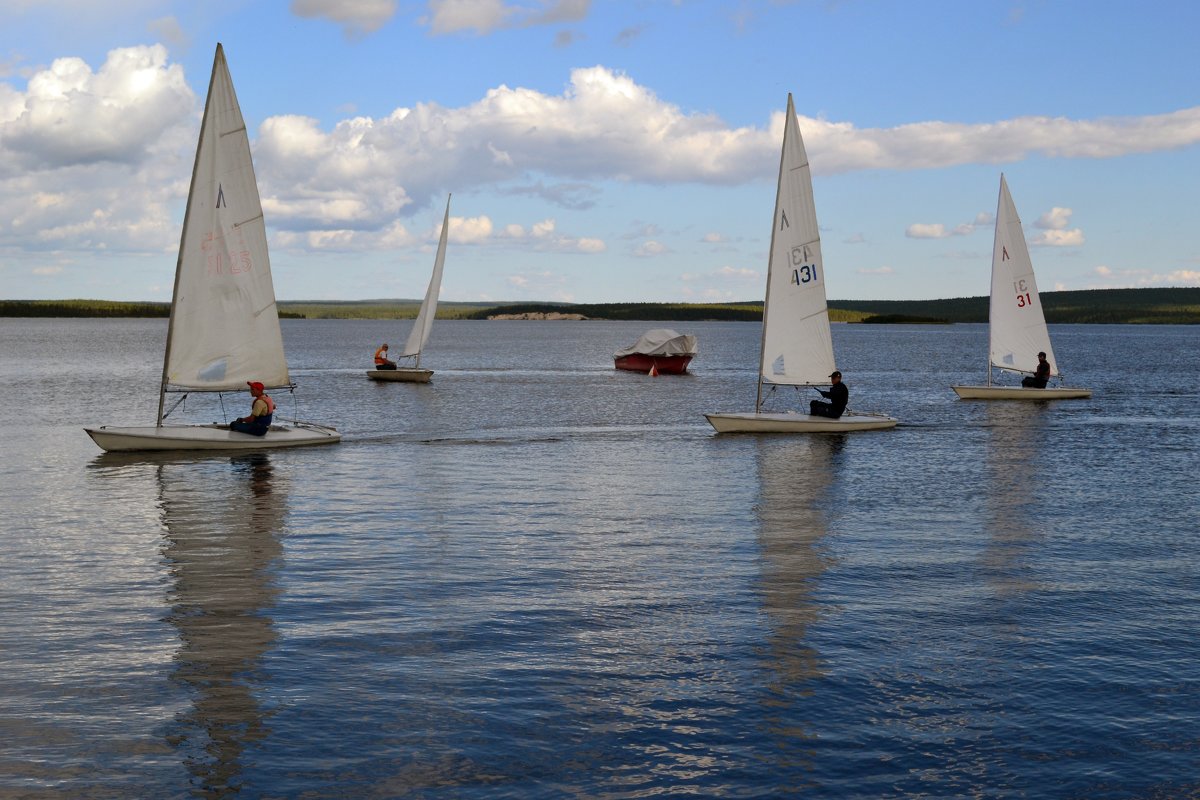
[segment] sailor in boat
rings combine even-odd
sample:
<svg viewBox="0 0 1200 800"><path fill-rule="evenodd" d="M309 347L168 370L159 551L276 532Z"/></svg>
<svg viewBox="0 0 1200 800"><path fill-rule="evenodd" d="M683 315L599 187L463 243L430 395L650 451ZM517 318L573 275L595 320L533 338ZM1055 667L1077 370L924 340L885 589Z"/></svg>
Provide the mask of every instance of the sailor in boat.
<svg viewBox="0 0 1200 800"><path fill-rule="evenodd" d="M1037 388L1042 389L1046 387L1050 377L1050 366L1045 352L1038 352L1038 364L1034 375L1026 377L1022 379L1022 386L1026 388Z"/></svg>
<svg viewBox="0 0 1200 800"><path fill-rule="evenodd" d="M375 368L378 370L392 370L396 369L396 363L387 358L388 344L384 343L376 352L374 358Z"/></svg>
<svg viewBox="0 0 1200 800"><path fill-rule="evenodd" d="M841 380L841 372L835 370L830 376L831 388L827 391L814 387L822 396L829 399L829 403L818 400L810 401L810 415L836 419L841 417L845 410L848 400L848 387Z"/></svg>
<svg viewBox="0 0 1200 800"><path fill-rule="evenodd" d="M268 431L272 421L276 403L265 393L264 383L253 381L247 381L253 399L252 410L249 416L237 419L230 423L230 430L263 437Z"/></svg>

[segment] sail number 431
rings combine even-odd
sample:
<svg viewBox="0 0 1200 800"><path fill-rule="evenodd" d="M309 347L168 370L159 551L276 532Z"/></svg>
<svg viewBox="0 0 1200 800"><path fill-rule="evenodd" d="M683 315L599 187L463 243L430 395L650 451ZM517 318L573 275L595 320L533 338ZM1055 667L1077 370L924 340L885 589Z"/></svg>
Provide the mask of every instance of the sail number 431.
<svg viewBox="0 0 1200 800"><path fill-rule="evenodd" d="M817 269L815 265L803 265L793 270L791 281L795 285L806 284L817 280Z"/></svg>

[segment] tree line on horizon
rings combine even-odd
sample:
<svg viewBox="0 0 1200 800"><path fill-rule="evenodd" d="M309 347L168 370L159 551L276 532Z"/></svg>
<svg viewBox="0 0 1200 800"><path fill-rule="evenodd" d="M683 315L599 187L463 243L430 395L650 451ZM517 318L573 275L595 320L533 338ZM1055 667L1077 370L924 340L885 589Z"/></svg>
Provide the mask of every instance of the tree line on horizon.
<svg viewBox="0 0 1200 800"><path fill-rule="evenodd" d="M1040 295L1048 323L1200 324L1200 287L1086 290L1045 292ZM589 304L551 303L440 303L437 318L482 320L498 314L553 313L579 314L592 319L640 321L756 321L762 318L762 300L730 303L611 303ZM926 300L830 300L830 319L841 322L897 322L927 323L988 322L988 296ZM76 300L0 300L0 317L98 317L102 318L169 317L170 303L162 302ZM419 300L372 301L283 301L278 304L280 318L375 319L412 319L417 315Z"/></svg>

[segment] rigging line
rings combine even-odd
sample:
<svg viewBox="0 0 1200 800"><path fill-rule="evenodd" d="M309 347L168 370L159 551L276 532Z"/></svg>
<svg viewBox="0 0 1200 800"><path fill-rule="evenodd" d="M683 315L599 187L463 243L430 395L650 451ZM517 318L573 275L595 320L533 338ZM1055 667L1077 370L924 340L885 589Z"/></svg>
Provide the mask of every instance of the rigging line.
<svg viewBox="0 0 1200 800"><path fill-rule="evenodd" d="M185 401L188 395L185 391L174 404L162 415L162 419L166 419L179 405Z"/></svg>

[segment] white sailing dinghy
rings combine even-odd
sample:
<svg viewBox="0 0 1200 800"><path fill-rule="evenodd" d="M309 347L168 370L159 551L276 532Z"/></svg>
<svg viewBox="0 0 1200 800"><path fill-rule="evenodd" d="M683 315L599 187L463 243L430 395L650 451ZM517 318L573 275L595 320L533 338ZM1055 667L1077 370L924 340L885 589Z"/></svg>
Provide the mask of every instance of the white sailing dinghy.
<svg viewBox="0 0 1200 800"><path fill-rule="evenodd" d="M961 399L1011 399L1034 400L1089 398L1092 390L1057 385L1041 388L992 384L992 368L1033 375L1038 364L1037 353L1044 352L1050 365L1052 378L1062 379L1049 337L1031 260L1019 217L1002 173L1000 184L993 253L989 319L990 341L987 386L956 385L952 387Z"/></svg>
<svg viewBox="0 0 1200 800"><path fill-rule="evenodd" d="M246 131L221 44L217 44L180 243L155 426L85 428L94 441L106 451L161 450L249 450L333 443L342 437L333 427L297 421L273 425L263 437L232 431L223 425L163 425L164 418L191 392L247 392L247 382L256 381L270 388L292 387L284 354L269 261L264 220ZM167 391L183 394L172 408L163 413Z"/></svg>
<svg viewBox="0 0 1200 800"><path fill-rule="evenodd" d="M812 187L810 167L789 92L788 98L764 305L760 367L755 410L751 412L713 413L704 415L718 433L762 433L837 432L892 428L898 421L886 415L845 412L838 420L790 411L764 412L763 384L769 385L768 397L780 386L828 386L835 368L824 278L824 271Z"/></svg>
<svg viewBox="0 0 1200 800"><path fill-rule="evenodd" d="M450 197L448 197L445 213L433 270L426 294L420 307L418 315L410 332L401 358L415 358L415 364L411 367L398 366L394 369L375 369L367 371L367 376L374 380L429 383L434 371L421 368L420 363L422 349L428 340L436 313L442 278L446 250L449 214Z"/></svg>

